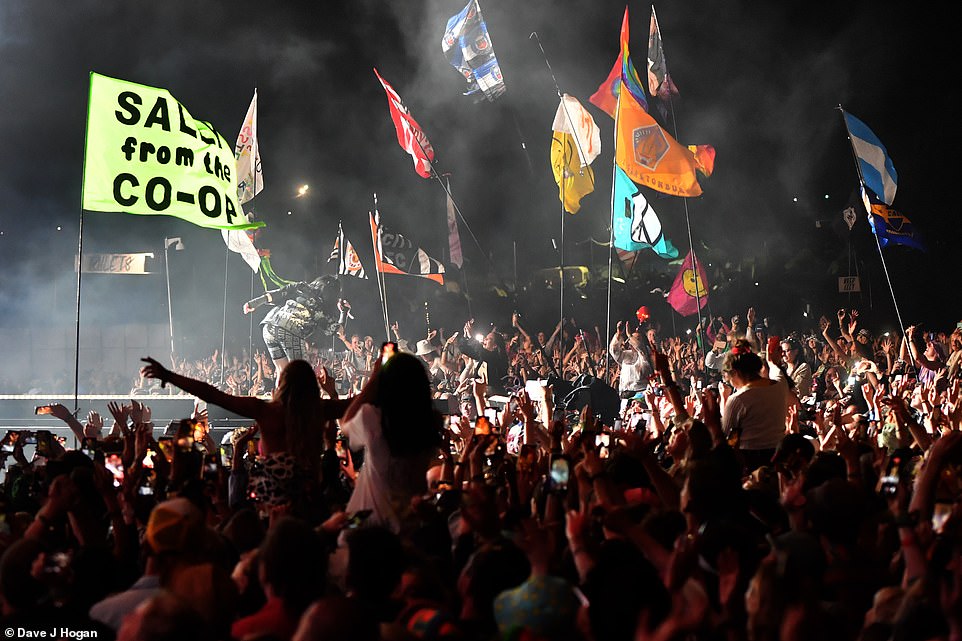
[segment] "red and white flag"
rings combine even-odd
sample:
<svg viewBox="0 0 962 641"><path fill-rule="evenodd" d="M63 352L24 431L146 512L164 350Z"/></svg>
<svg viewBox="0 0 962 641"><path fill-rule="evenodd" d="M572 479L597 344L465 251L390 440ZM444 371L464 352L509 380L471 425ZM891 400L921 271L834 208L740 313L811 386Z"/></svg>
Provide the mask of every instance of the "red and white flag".
<svg viewBox="0 0 962 641"><path fill-rule="evenodd" d="M375 68L374 72L385 91L387 95L389 107L396 130L399 145L413 157L416 173L425 178L430 178L432 174L432 163L435 157L433 147L421 128L410 113L395 90L383 79Z"/></svg>

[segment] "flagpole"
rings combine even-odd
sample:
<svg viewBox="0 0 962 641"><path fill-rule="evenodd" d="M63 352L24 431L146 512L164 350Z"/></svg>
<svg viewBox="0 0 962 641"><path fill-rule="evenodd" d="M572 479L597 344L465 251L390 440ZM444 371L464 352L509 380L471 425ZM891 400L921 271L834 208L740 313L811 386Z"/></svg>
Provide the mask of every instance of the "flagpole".
<svg viewBox="0 0 962 641"><path fill-rule="evenodd" d="M449 188L442 179L441 174L437 169L435 162L429 158L420 140L417 136L412 136L422 153L423 158L427 161L431 168L431 174L438 182L449 198L457 216L461 220L475 244L490 265L493 273L502 285L504 284L491 257L484 251L470 226L463 215Z"/></svg>
<svg viewBox="0 0 962 641"><path fill-rule="evenodd" d="M79 355L80 335L81 327L80 323L81 311L81 286L83 238L83 230L84 220L83 209L81 209L78 237L77 289L75 335L75 347L74 406L74 415L79 411Z"/></svg>
<svg viewBox="0 0 962 641"><path fill-rule="evenodd" d="M701 282L697 256L694 251L693 238L691 227L688 197L683 197L687 232L692 263L698 327L702 326L701 300L700 289L705 284ZM667 92L675 140L678 141L678 128L670 88ZM705 355L704 346L701 341L696 341L702 361L704 361ZM664 46L659 24L655 18L659 42ZM665 68L665 82L670 84L670 76ZM655 16L654 6L652 4L652 15ZM658 97L652 96L653 100Z"/></svg>
<svg viewBox="0 0 962 641"><path fill-rule="evenodd" d="M381 225L378 208L377 195L373 192L374 209L377 225L376 235L372 229L372 240L374 247L376 261L375 270L378 275L379 291L381 296L382 310L386 340L391 341L390 333L386 291L386 280L383 273L380 268L382 258Z"/></svg>
<svg viewBox="0 0 962 641"><path fill-rule="evenodd" d="M565 216L566 212L565 203L566 175L569 161L567 157L566 150L563 144L561 158L563 163L560 174L561 204L560 239L559 261L560 265L560 284L559 288L560 317L562 324L564 320L565 242ZM562 92L539 37L538 33L534 31L529 36L529 40L533 39L536 41L552 80L569 128L574 132L575 128ZM577 135L571 134L578 154L580 168L579 175L584 175L584 165L580 163L586 158ZM609 286L608 305L610 311L610 280L611 248L609 244ZM607 359L606 361L606 378L607 376Z"/></svg>
<svg viewBox="0 0 962 641"><path fill-rule="evenodd" d="M871 211L866 211L872 232L875 239L883 269L890 292L901 332L904 340L907 340L905 329L891 278L878 236L878 234L871 219ZM837 108L842 116L843 120L849 140L860 184L864 191L865 185L864 178L861 169L858 156L855 150L848 124L845 118L845 113L840 103Z"/></svg>
<svg viewBox="0 0 962 641"><path fill-rule="evenodd" d="M468 285L468 281L464 267L463 252L462 253L461 260L462 264L459 268L464 294L468 309L468 314L469 318L473 318L471 298ZM450 172L444 173L446 190L450 195ZM448 262L451 263L450 244L450 239L449 237L448 248ZM455 202L451 198L452 207L456 208ZM447 226L447 212L444 219ZM458 238L459 247L460 249L460 234ZM455 218L455 225L457 225L457 221Z"/></svg>
<svg viewBox="0 0 962 641"><path fill-rule="evenodd" d="M620 112L621 92L619 89L614 118L615 123L614 130L614 146L612 162L612 170L611 191L609 213L608 271L607 278L606 328L605 340L610 341L611 308L612 270L612 260L614 236L614 210L617 168L618 122ZM606 349L605 366L605 380L606 384L610 381L609 371L611 359Z"/></svg>
<svg viewBox="0 0 962 641"><path fill-rule="evenodd" d="M223 308L222 331L221 358L221 369L220 384L223 385L224 381L224 375L226 367L226 328L227 306L228 293L229 255L230 253L229 248L225 248L225 266L224 291Z"/></svg>

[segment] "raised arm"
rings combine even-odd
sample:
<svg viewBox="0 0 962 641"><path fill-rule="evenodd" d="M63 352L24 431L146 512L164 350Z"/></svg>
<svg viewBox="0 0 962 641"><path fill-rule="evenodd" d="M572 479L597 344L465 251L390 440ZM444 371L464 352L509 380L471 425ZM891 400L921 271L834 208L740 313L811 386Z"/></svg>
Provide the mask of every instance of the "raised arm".
<svg viewBox="0 0 962 641"><path fill-rule="evenodd" d="M274 305L277 301L281 301L285 300L293 285L286 285L285 287L269 291L259 297L250 300L244 304L244 313L248 314L252 312L256 309L266 304Z"/></svg>
<svg viewBox="0 0 962 641"><path fill-rule="evenodd" d="M235 396L222 391L205 382L190 378L170 371L153 358L148 357L140 359L147 364L141 368L141 374L147 378L160 380L163 386L169 383L200 399L224 408L234 413L261 422L268 409L268 403L255 397L241 396Z"/></svg>
<svg viewBox="0 0 962 641"><path fill-rule="evenodd" d="M826 341L838 357L845 359L846 355L841 349L836 340L832 338L829 334L830 322L823 316L819 320L822 334Z"/></svg>

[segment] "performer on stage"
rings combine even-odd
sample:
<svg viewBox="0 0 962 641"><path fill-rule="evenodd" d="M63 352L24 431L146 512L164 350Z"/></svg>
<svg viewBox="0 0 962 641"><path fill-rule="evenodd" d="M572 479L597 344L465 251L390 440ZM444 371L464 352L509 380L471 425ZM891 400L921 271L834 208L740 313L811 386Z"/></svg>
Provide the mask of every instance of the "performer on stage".
<svg viewBox="0 0 962 641"><path fill-rule="evenodd" d="M274 306L261 322L264 341L275 367L276 376L278 380L282 369L290 360L305 359L306 342L317 330L330 337L344 322L350 308L349 304L341 299L341 283L336 276L322 276L310 282L295 282L246 302L243 309L245 314L249 314L262 305L269 304Z"/></svg>

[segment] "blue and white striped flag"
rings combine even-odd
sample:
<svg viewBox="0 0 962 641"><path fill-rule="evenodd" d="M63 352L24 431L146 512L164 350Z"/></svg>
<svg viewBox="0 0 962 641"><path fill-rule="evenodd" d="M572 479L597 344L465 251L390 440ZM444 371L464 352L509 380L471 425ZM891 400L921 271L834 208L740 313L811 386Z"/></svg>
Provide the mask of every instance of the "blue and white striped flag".
<svg viewBox="0 0 962 641"><path fill-rule="evenodd" d="M843 111L843 113L854 151L857 157L862 178L865 185L887 205L892 205L895 197L897 186L897 174L891 159L882 143L869 127L852 115Z"/></svg>

